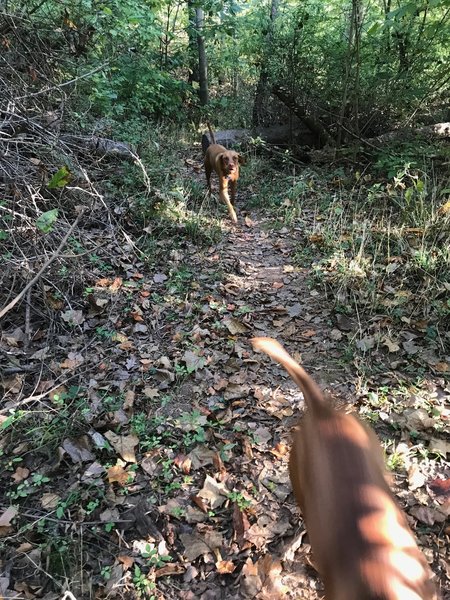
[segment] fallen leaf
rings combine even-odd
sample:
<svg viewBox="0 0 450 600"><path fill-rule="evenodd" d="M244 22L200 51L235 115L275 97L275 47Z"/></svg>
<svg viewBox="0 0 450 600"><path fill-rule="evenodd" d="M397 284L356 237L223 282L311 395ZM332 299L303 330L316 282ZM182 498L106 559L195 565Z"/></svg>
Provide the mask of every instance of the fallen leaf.
<svg viewBox="0 0 450 600"><path fill-rule="evenodd" d="M216 562L216 568L218 573L223 574L228 574L233 573L236 568L236 564L235 566L232 561L221 560Z"/></svg>
<svg viewBox="0 0 450 600"><path fill-rule="evenodd" d="M64 450L70 457L74 463L79 463L83 462L94 461L95 458L90 449L91 447L88 437L85 435L75 439L71 438L67 438L63 441L62 446Z"/></svg>
<svg viewBox="0 0 450 600"><path fill-rule="evenodd" d="M383 344L387 347L389 352L394 353L399 351L400 350L400 346L395 342L386 336L383 339Z"/></svg>
<svg viewBox="0 0 450 600"><path fill-rule="evenodd" d="M338 329L335 328L331 330L330 334L330 338L335 341L337 341L341 340L343 336L342 332Z"/></svg>
<svg viewBox="0 0 450 600"><path fill-rule="evenodd" d="M248 327L240 321L233 317L228 317L230 318L223 319L222 323L226 326L231 335L246 333L248 331Z"/></svg>
<svg viewBox="0 0 450 600"><path fill-rule="evenodd" d="M69 310L61 313L61 318L66 322L72 325L81 325L85 320L82 310Z"/></svg>
<svg viewBox="0 0 450 600"><path fill-rule="evenodd" d="M420 347L415 344L413 340L403 342L402 345L405 351L410 355L414 355L418 353L421 349Z"/></svg>
<svg viewBox="0 0 450 600"><path fill-rule="evenodd" d="M288 588L281 583L281 577L282 568L281 563L278 559L274 559L267 553L263 558L254 563L251 558L248 558L241 572L240 585L240 590L243 598L255 598L277 600L285 598L288 592Z"/></svg>
<svg viewBox="0 0 450 600"><path fill-rule="evenodd" d="M426 478L424 474L420 470L419 466L414 462L408 470L408 485L409 489L413 491L418 489L422 487L426 482Z"/></svg>
<svg viewBox="0 0 450 600"><path fill-rule="evenodd" d="M118 460L116 465L111 467L107 471L107 475L109 483L117 482L120 486L124 487L128 482L134 478L134 473L132 472L128 473L124 468L125 464L122 460Z"/></svg>
<svg viewBox="0 0 450 600"><path fill-rule="evenodd" d="M376 338L367 336L357 341L356 342L356 347L363 352L365 352L371 349L375 346L375 339Z"/></svg>
<svg viewBox="0 0 450 600"><path fill-rule="evenodd" d="M12 520L17 516L18 512L18 507L16 506L9 506L0 516L0 527L10 527L12 524Z"/></svg>
<svg viewBox="0 0 450 600"><path fill-rule="evenodd" d="M223 483L218 483L215 479L208 475L206 475L205 481L202 489L198 492L198 496L204 499L209 501L211 509L215 510L214 509L221 506L227 499L229 492Z"/></svg>
<svg viewBox="0 0 450 600"><path fill-rule="evenodd" d="M200 556L210 553L214 553L215 550L224 546L223 536L218 531L210 530L204 533L198 532L191 534L185 533L181 533L179 537L185 549L184 555L188 561L193 561Z"/></svg>
<svg viewBox="0 0 450 600"><path fill-rule="evenodd" d="M27 468L21 467L17 467L16 472L12 475L12 479L17 483L21 482L22 481L28 477L31 471Z"/></svg>
<svg viewBox="0 0 450 600"><path fill-rule="evenodd" d="M449 371L449 367L448 363L444 362L440 362L435 365L434 364L434 368L437 372L442 373L446 373Z"/></svg>
<svg viewBox="0 0 450 600"><path fill-rule="evenodd" d="M429 451L434 453L439 454L445 457L450 453L450 443L446 440L438 438L431 438L428 447Z"/></svg>
<svg viewBox="0 0 450 600"><path fill-rule="evenodd" d="M108 440L116 451L122 458L126 462L137 463L134 449L139 442L139 438L133 434L125 436L121 436L111 431L106 431L104 435Z"/></svg>
<svg viewBox="0 0 450 600"><path fill-rule="evenodd" d="M178 563L167 563L166 565L156 570L154 574L155 578L166 576L175 575L180 575L186 571L186 567Z"/></svg>
<svg viewBox="0 0 450 600"><path fill-rule="evenodd" d="M135 561L136 560L132 557L127 555L119 555L118 554L117 559L123 566L125 571L126 570L130 570L133 565Z"/></svg>
<svg viewBox="0 0 450 600"><path fill-rule="evenodd" d="M156 283L162 283L168 279L168 277L163 273L156 273L153 277L153 281Z"/></svg>
<svg viewBox="0 0 450 600"><path fill-rule="evenodd" d="M410 509L409 512L410 514L423 523L430 526L437 522L442 523L446 521L446 517L443 513L436 509L429 507L421 506L417 506Z"/></svg>
<svg viewBox="0 0 450 600"><path fill-rule="evenodd" d="M206 362L205 357L199 356L194 352L190 350L186 350L183 355L182 359L185 364L187 369L189 373L196 371L204 367Z"/></svg>
<svg viewBox="0 0 450 600"><path fill-rule="evenodd" d="M44 493L40 500L41 506L45 509L52 509L56 508L59 503L61 499L61 498L58 494L50 493Z"/></svg>
<svg viewBox="0 0 450 600"><path fill-rule="evenodd" d="M430 488L436 495L441 496L450 496L450 478L444 479L437 478L430 481L428 484Z"/></svg>

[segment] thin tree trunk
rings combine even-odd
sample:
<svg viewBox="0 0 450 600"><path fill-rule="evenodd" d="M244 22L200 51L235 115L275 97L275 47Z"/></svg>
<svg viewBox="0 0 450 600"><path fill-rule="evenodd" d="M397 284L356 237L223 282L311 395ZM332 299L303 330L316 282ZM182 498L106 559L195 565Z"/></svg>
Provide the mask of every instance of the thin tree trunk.
<svg viewBox="0 0 450 600"><path fill-rule="evenodd" d="M259 126L263 120L263 108L266 103L268 92L268 84L269 80L268 63L272 43L274 24L277 17L280 0L271 0L270 22L264 43L264 49L259 79L256 89L252 118L252 123L253 127Z"/></svg>
<svg viewBox="0 0 450 600"><path fill-rule="evenodd" d="M196 17L194 4L194 0L187 0L188 24L186 31L188 38L189 59L188 63L189 67L188 83L192 85L194 82L199 83L198 49L196 27Z"/></svg>
<svg viewBox="0 0 450 600"><path fill-rule="evenodd" d="M199 66L199 94L200 104L203 106L208 103L208 86L207 63L203 34L204 18L204 14L201 8L195 7L197 38Z"/></svg>
<svg viewBox="0 0 450 600"><path fill-rule="evenodd" d="M342 142L343 132L343 125L347 106L347 102L349 94L350 78L352 69L353 51L355 28L355 17L356 7L358 0L352 0L352 10L350 19L348 44L347 55L345 63L345 68L341 106L338 119L337 128L336 146L339 148Z"/></svg>

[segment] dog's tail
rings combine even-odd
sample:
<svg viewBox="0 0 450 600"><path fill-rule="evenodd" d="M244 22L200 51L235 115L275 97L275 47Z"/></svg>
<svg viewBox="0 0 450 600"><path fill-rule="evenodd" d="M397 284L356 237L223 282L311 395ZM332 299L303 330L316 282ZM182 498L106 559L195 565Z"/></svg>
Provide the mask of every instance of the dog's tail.
<svg viewBox="0 0 450 600"><path fill-rule="evenodd" d="M202 134L201 143L203 154L204 155L205 155L207 150L210 145L210 142L207 135L206 134Z"/></svg>
<svg viewBox="0 0 450 600"><path fill-rule="evenodd" d="M216 144L216 141L215 136L210 123L209 124L209 121L206 122L211 138L211 140L212 144Z"/></svg>
<svg viewBox="0 0 450 600"><path fill-rule="evenodd" d="M302 390L307 407L316 417L326 416L329 414L330 408L320 388L308 374L304 370L288 353L279 342L271 338L265 337L258 337L250 339L254 349L260 350L265 353L285 368L295 382Z"/></svg>

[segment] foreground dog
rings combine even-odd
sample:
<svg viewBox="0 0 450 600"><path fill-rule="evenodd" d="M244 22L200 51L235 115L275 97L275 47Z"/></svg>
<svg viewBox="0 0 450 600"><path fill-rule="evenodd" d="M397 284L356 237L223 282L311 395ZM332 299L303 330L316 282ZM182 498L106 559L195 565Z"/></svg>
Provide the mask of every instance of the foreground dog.
<svg viewBox="0 0 450 600"><path fill-rule="evenodd" d="M325 597L329 600L430 600L436 598L434 587L430 580L431 574L427 563L417 546L404 514L398 507L385 479L383 458L379 442L373 431L353 416L336 411L326 401L319 387L276 341L270 338L254 338L251 343L283 366L303 392L308 411L294 434L294 440L289 463L289 472L295 496L304 516L313 552L325 586Z"/></svg>
<svg viewBox="0 0 450 600"><path fill-rule="evenodd" d="M221 200L226 204L230 216L233 222L237 224L237 216L233 205L235 201L237 184L239 176L239 164L243 163L242 157L237 152L227 149L223 146L216 143L215 136L208 122L208 127L211 137L212 145L205 134L202 138L202 147L205 154L204 163L209 193L212 193L211 182L211 175L213 170L217 173L219 180L219 195Z"/></svg>

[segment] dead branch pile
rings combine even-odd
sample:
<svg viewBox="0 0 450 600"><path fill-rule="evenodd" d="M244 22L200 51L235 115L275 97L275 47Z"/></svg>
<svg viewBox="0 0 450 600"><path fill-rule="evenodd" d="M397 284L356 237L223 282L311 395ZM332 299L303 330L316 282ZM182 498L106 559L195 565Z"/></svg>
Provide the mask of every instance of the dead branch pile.
<svg viewBox="0 0 450 600"><path fill-rule="evenodd" d="M54 322L55 311L63 298L71 307L69 299L75 289L81 290L89 280L89 261L94 253L101 255L94 231L101 229L110 232L112 237L117 235L117 222L102 193L102 182L124 157L140 161L128 145L97 137L76 135L70 132L70 110L78 78L75 63L71 61L64 30L35 31L25 18L8 16L1 29L2 52L0 56L0 246L2 268L0 272L0 320L3 333L17 329L20 322L22 340L25 348L42 323Z"/></svg>

